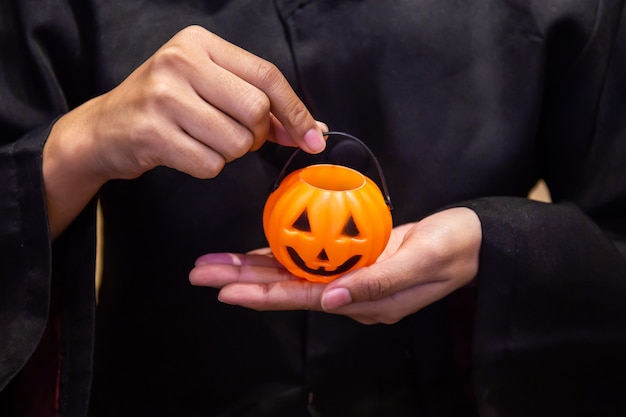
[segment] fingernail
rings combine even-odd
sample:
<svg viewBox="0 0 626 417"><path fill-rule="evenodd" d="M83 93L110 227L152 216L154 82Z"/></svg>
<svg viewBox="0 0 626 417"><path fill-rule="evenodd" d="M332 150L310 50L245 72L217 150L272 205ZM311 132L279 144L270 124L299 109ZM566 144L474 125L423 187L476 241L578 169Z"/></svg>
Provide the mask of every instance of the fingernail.
<svg viewBox="0 0 626 417"><path fill-rule="evenodd" d="M316 123L322 132L326 132L329 131L328 125L325 123L320 121L316 121Z"/></svg>
<svg viewBox="0 0 626 417"><path fill-rule="evenodd" d="M196 266L202 265L213 264L223 264L241 266L242 264L242 260L238 254L230 253L210 253L202 256L197 259L195 263Z"/></svg>
<svg viewBox="0 0 626 417"><path fill-rule="evenodd" d="M324 150L326 145L325 141L323 137L319 131L315 129L310 129L304 136L304 141L311 152L318 153Z"/></svg>
<svg viewBox="0 0 626 417"><path fill-rule="evenodd" d="M336 309L351 303L352 301L350 293L347 288L336 288L330 290L323 295L321 300L321 304L322 308L326 311Z"/></svg>

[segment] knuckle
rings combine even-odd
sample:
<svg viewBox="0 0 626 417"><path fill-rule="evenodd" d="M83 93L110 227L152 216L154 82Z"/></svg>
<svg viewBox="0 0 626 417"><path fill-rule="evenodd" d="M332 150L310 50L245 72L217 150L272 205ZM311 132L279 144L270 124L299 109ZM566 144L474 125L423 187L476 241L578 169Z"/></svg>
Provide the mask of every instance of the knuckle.
<svg viewBox="0 0 626 417"><path fill-rule="evenodd" d="M183 46L177 43L170 43L162 48L154 54L151 60L151 69L156 72L174 70L179 70L183 67L189 65L189 58Z"/></svg>
<svg viewBox="0 0 626 417"><path fill-rule="evenodd" d="M247 110L247 118L246 122L250 127L256 128L267 124L269 120L270 106L271 106L269 98L265 94L257 90L252 92L248 91L240 98L243 105Z"/></svg>
<svg viewBox="0 0 626 417"><path fill-rule="evenodd" d="M261 61L257 64L256 71L257 78L262 85L271 88L286 82L282 74L278 68L272 63L268 61L264 60L259 60Z"/></svg>
<svg viewBox="0 0 626 417"><path fill-rule="evenodd" d="M254 138L251 133L247 133L238 137L242 140L238 140L238 144L235 149L236 151L235 157L237 158L241 157L250 151L251 147L252 147L254 142Z"/></svg>
<svg viewBox="0 0 626 417"><path fill-rule="evenodd" d="M210 179L214 178L221 172L225 165L226 161L223 157L217 156L210 158L205 158L199 162L198 173L193 175L198 178L205 179Z"/></svg>
<svg viewBox="0 0 626 417"><path fill-rule="evenodd" d="M251 132L247 131L248 132L239 132L232 135L231 144L229 148L228 153L225 157L227 161L231 161L240 157L244 155L249 151L252 146L254 142L254 138Z"/></svg>
<svg viewBox="0 0 626 417"><path fill-rule="evenodd" d="M312 310L314 305L319 303L316 302L315 296L313 290L313 286L309 284L308 284L306 288L305 301L305 306L307 310Z"/></svg>
<svg viewBox="0 0 626 417"><path fill-rule="evenodd" d="M265 94L259 93L248 98L249 102L248 107L250 109L247 120L245 122L245 126L249 129L250 135L247 135L246 140L247 147L246 151L253 149L258 149L268 137L270 130L270 103L269 99Z"/></svg>
<svg viewBox="0 0 626 417"><path fill-rule="evenodd" d="M208 174L208 178L213 178L217 176L223 169L225 165L226 161L222 158L215 158L212 163L207 163L207 166L206 171Z"/></svg>
<svg viewBox="0 0 626 417"><path fill-rule="evenodd" d="M309 117L309 113L307 109L303 103L299 101L294 100L294 102L289 106L288 113L288 117L294 126L299 126L304 125Z"/></svg>
<svg viewBox="0 0 626 417"><path fill-rule="evenodd" d="M153 77L146 90L146 95L148 102L148 106L152 106L157 109L163 106L170 104L176 100L177 95L175 90L169 81L163 77Z"/></svg>
<svg viewBox="0 0 626 417"><path fill-rule="evenodd" d="M367 299L372 300L377 300L382 298L386 296L390 293L392 287L391 282L389 279L382 277L377 277L367 281L365 289Z"/></svg>

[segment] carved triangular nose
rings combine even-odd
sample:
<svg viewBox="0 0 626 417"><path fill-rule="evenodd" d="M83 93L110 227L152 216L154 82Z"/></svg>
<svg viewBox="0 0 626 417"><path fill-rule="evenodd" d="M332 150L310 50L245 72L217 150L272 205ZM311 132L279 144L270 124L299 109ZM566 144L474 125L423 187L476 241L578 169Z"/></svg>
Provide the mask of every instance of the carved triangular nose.
<svg viewBox="0 0 626 417"><path fill-rule="evenodd" d="M318 254L317 258L320 260L327 261L329 260L327 254L323 248L322 251Z"/></svg>

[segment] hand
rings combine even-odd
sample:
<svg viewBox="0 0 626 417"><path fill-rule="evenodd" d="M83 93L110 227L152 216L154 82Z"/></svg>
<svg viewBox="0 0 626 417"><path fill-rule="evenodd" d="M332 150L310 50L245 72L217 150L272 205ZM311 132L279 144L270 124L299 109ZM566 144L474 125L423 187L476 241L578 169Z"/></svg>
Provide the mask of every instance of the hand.
<svg viewBox="0 0 626 417"><path fill-rule="evenodd" d="M285 145L298 146L311 153L321 152L326 145L321 133L325 126L316 122L280 72L274 65L224 40L200 27L189 27L178 33L118 86L107 93L91 100L60 118L54 126L44 148L44 176L52 230L63 228L106 181L119 178L134 178L159 165L167 166L200 178L216 177L226 163L260 147L266 139Z"/></svg>
<svg viewBox="0 0 626 417"><path fill-rule="evenodd" d="M472 210L460 207L445 210L434 214L416 223L410 223L394 228L388 245L375 264L353 271L327 284L313 283L293 276L276 261L266 249L251 252L247 254L207 254L198 259L195 267L190 273L190 282L194 285L208 286L220 288L219 299L223 302L260 310L316 310L345 315L365 324L384 323L394 323L470 283L477 273L482 234L480 220Z"/></svg>

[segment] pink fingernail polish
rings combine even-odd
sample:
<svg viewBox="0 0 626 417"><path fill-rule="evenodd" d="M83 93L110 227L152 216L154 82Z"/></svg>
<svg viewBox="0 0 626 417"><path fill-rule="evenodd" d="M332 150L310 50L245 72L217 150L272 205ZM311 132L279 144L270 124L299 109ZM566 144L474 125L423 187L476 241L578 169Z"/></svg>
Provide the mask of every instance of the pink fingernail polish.
<svg viewBox="0 0 626 417"><path fill-rule="evenodd" d="M313 152L318 153L324 150L326 145L325 141L323 137L320 132L315 129L310 129L304 136L304 140L308 148Z"/></svg>
<svg viewBox="0 0 626 417"><path fill-rule="evenodd" d="M242 262L240 255L231 253L210 253L202 256L197 259L195 263L196 266L210 264L223 264L241 266Z"/></svg>
<svg viewBox="0 0 626 417"><path fill-rule="evenodd" d="M343 306L351 303L352 301L350 293L347 288L336 288L329 291L322 296L321 303L322 308L326 311L336 309Z"/></svg>

